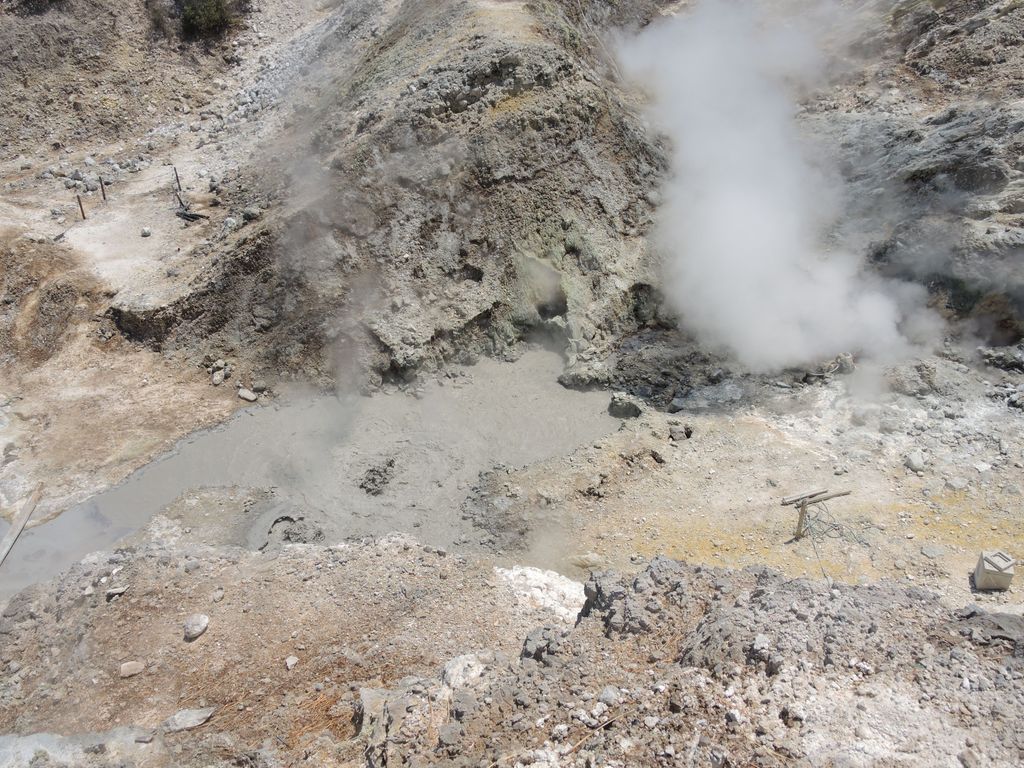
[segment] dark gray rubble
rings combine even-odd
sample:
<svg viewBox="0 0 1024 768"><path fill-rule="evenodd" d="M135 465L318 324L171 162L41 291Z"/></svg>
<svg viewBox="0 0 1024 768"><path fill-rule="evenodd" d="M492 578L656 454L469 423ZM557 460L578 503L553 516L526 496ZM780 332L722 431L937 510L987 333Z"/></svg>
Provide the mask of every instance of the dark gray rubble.
<svg viewBox="0 0 1024 768"><path fill-rule="evenodd" d="M926 590L885 584L854 587L806 579L791 580L767 569L728 570L695 567L659 557L631 581L610 573L595 574L586 585L587 602L574 629L540 627L525 638L520 659L506 662L487 657L483 673L460 683L421 680L387 694L387 707L446 695L457 703L439 732L408 730L408 720L392 714L389 726L367 708L360 717L361 737L371 740L372 765L479 765L490 764L586 766L593 765L1016 765L1024 754L1020 728L1024 711L1024 627L1019 617L991 614L974 605L953 613Z"/></svg>

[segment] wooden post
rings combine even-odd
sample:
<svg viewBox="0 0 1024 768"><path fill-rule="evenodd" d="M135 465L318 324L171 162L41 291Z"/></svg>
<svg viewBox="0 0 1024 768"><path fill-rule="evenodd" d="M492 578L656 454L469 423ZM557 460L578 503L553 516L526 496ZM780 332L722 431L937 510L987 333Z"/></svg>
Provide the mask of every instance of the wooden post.
<svg viewBox="0 0 1024 768"><path fill-rule="evenodd" d="M813 491L794 495L788 497L784 497L781 501L782 506L786 506L794 504L798 504L801 500L827 493L828 489L818 489Z"/></svg>
<svg viewBox="0 0 1024 768"><path fill-rule="evenodd" d="M181 185L179 176L175 166L174 168L172 165L174 172L177 187L178 191L182 191L182 187Z"/></svg>
<svg viewBox="0 0 1024 768"><path fill-rule="evenodd" d="M81 216L84 221L86 217L83 204L80 195L76 194L76 196L80 210Z"/></svg>
<svg viewBox="0 0 1024 768"><path fill-rule="evenodd" d="M799 540L805 535L807 526L807 510L809 505L822 503L832 499L850 495L851 491L830 492L826 489L818 489L811 492L803 493L783 498L781 502L782 506L796 505L798 509L798 518L796 530L794 536L794 540Z"/></svg>
<svg viewBox="0 0 1024 768"><path fill-rule="evenodd" d="M99 182L103 201L107 200L105 189L105 185L103 180L101 176L99 178Z"/></svg>
<svg viewBox="0 0 1024 768"><path fill-rule="evenodd" d="M2 564L13 547L17 539L20 535L33 511L41 498L43 487L41 482L29 497L18 516L13 522L2 543L0 543L0 566Z"/></svg>
<svg viewBox="0 0 1024 768"><path fill-rule="evenodd" d="M806 517L807 506L807 502L803 500L800 504L798 509L799 511L796 531L794 535L794 539L798 540L802 538L804 534L804 529Z"/></svg>

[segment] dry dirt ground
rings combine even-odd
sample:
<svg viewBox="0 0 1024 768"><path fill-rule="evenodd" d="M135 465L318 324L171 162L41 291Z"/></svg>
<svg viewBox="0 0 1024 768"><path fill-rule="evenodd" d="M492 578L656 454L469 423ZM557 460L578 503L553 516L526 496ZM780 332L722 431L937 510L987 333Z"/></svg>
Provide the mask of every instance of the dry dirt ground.
<svg viewBox="0 0 1024 768"><path fill-rule="evenodd" d="M52 715L62 720L62 733L85 733L122 727L132 729L126 746L114 748L139 766L173 763L183 746L179 738L143 744L132 741L141 731L160 732L160 724L175 710L216 706L227 730L202 750L211 759L227 764L262 746L320 764L342 764L359 758L358 743L320 763L315 745L325 727L338 742L353 737L352 717L358 686L387 687L412 674L430 674L467 649L486 649L515 658L522 638L537 623L569 624L582 602L582 587L565 599L569 606L542 604L486 564L428 550L399 538L333 548L291 546L272 555L193 545L187 528L157 520L145 555L97 559L75 568L66 593L69 603L44 610L55 619L73 605L82 634L62 648L56 638L34 649L4 641L4 657L17 661L24 673L5 690L3 731L25 733L50 730ZM179 637L185 616L201 612L209 616L209 629L193 643ZM31 759L35 746L27 741L12 752L8 741L0 752L7 764L18 764L18 755ZM122 663L140 660L146 671L128 679L119 676ZM76 764L90 753L70 747L58 760ZM8 607L8 618L18 615L21 597ZM128 587L122 596L110 599L108 590ZM450 702L440 699L434 706L445 712ZM289 668L285 660L294 656L299 661Z"/></svg>
<svg viewBox="0 0 1024 768"><path fill-rule="evenodd" d="M374 523L400 535L350 541L342 515L318 502L254 535L277 491L269 478L245 488L190 489L131 537L5 602L0 624L0 766L557 765L1018 765L1024 757L1019 585L1000 595L972 593L968 574L982 548L1024 552L1021 507L1024 369L1018 347L1003 348L1001 367L987 365L973 343L1019 342L1021 186L1019 3L897 3L882 37L864 42L880 61L809 102L803 118L848 149L854 195L887 182L912 185L918 207L878 222L877 266L905 277L917 261L902 250L923 221L955 242L941 271L916 274L951 320L949 344L888 370L839 375L747 376L677 335L655 289L658 262L646 245L667 149L652 135L601 53L601 30L683 9L673 2L257 2L229 36L206 45L156 33L158 3L3 3L0 134L0 512L9 519L39 481L46 484L37 524L115 484L195 430L224 422L241 404L237 387L260 391L254 408L270 408L291 379L390 393L409 419L388 433L398 465L415 453L440 476L389 484L391 466L377 461L336 503L344 512L386 510ZM472 374L477 354L516 359L525 336L538 332L561 346L566 384L627 390L639 413L619 422L564 406L587 424L563 431L588 438L553 458L489 467L474 479L444 471L443 451L399 443L428 394ZM832 502L813 535L792 542L795 512L778 504L786 494L824 487L852 492ZM445 525L425 536L419 496L445 503ZM481 400L497 410L524 373L516 368ZM344 444L320 457L329 473L349 470ZM168 719L180 710L202 710L195 727L175 732ZM184 640L184 621L201 612L210 624L196 641ZM178 218L179 196L200 220Z"/></svg>
<svg viewBox="0 0 1024 768"><path fill-rule="evenodd" d="M515 530L519 516L547 533L526 546L537 562L579 574L598 565L626 569L632 555L664 553L689 561L734 566L769 564L795 576L829 577L852 583L894 578L926 585L949 595L953 605L971 599L969 577L980 550L1004 547L1015 552L1024 543L1019 522L1021 449L1016 422L1007 425L998 405L976 435L988 449L973 456L940 457L920 476L905 467L904 458L917 442L904 434L883 441L867 429L843 439L849 427L841 396L835 390L809 393L806 408L821 415L816 418L804 412L786 416L755 410L726 415L686 415L685 424L694 430L691 439L672 440L685 421L657 412L552 466L533 467L501 477L497 490L471 503L487 526L488 507L500 506L502 513L492 512L495 529ZM823 537L793 542L796 510L779 506L781 497L813 488L853 491L851 496L830 502L830 526ZM991 436L1006 425L1012 437L1003 443L1012 460L1006 461ZM1000 601L1020 612L1019 598L1007 597Z"/></svg>
<svg viewBox="0 0 1024 768"><path fill-rule="evenodd" d="M1021 611L1019 593L971 594L968 573L978 549L997 544L1013 551L1022 544L1015 519L1021 445L1016 420L1002 399L985 397L984 372L947 358L934 358L927 380L948 395L936 413L925 391L866 405L849 395L846 376L812 384L750 382L742 403L669 415L646 408L616 431L561 458L484 472L462 510L479 535L443 553L402 536L327 546L299 519L266 518L270 490L230 489L190 492L111 553L97 553L56 580L24 591L7 604L1 628L6 676L0 694L0 756L12 765L167 765L486 765L693 764L826 765L1012 765L1019 759ZM792 542L793 510L777 506L781 495L811 486L850 488L854 495L833 501L834 534ZM166 721L179 710L201 710L210 720L180 734ZM610 567L628 576L590 579L590 607L572 630L588 573ZM197 641L185 642L183 624L194 612L208 615L209 627ZM923 385L918 367L889 372L907 392ZM384 483L379 492L384 507L416 491ZM928 458L920 473L904 466L907 452L923 448ZM663 551L697 566L651 557ZM710 401L722 394L698 390L694 397Z"/></svg>
<svg viewBox="0 0 1024 768"><path fill-rule="evenodd" d="M112 3L107 16L79 3L42 13L21 13L17 2L5 7L5 35L15 64L2 75L15 110L5 111L5 141L0 166L0 252L4 259L3 368L0 377L0 434L5 458L0 473L0 507L9 518L36 484L43 481L47 489L38 521L118 481L193 430L219 423L239 405L233 387L210 388L201 355L175 355L128 341L116 328L117 307L160 307L194 291L198 276L209 263L211 242L248 236L234 233L230 218L244 224L240 211L230 211L210 188L210 181L237 170L238 159L216 144L196 148L189 126L215 123L231 110L233 98L226 90L260 65L247 55L253 47L272 52L275 44L252 26L291 30L313 13L300 4L273 3L256 15L253 25L213 49L176 43L155 34L145 7L132 4L124 15ZM176 217L175 168L192 210L210 218L190 223ZM91 80L67 76L77 60L93 74ZM57 98L65 90L74 109L64 109ZM235 378L253 381L251 371L240 366ZM75 195L81 196L87 219L82 221ZM240 129L235 143L252 147Z"/></svg>
<svg viewBox="0 0 1024 768"><path fill-rule="evenodd" d="M0 474L0 507L11 517L38 482L45 482L46 498L36 519L40 521L91 494L123 479L128 472L167 448L188 431L220 421L232 412L235 398L212 389L192 372L150 350L139 349L111 332L103 315L107 288L83 265L79 254L65 245L27 242L20 235L2 248L5 295L16 299L4 311L3 371L0 375L0 433L4 458Z"/></svg>
<svg viewBox="0 0 1024 768"><path fill-rule="evenodd" d="M842 375L820 384L740 379L695 390L688 398L689 409L673 414L646 408L638 418L624 420L618 431L563 458L519 469L504 469L483 477L464 507L468 515L523 561L583 576L595 566L629 570L631 558L662 553L685 560L727 566L771 565L794 576L829 577L852 583L894 579L925 585L946 595L953 606L972 599L969 575L981 550L1003 547L1015 551L1024 544L1019 517L1024 450L1018 413L1007 407L1001 393L1019 387L1020 376L964 363L952 354L889 369L884 375L895 390L879 398L871 383ZM819 487L852 494L829 503L816 536L795 543L796 511L779 505L782 497ZM1021 612L1020 600L1011 593L997 599L1008 611ZM926 464L916 471L907 467L908 456L920 450Z"/></svg>
<svg viewBox="0 0 1024 768"><path fill-rule="evenodd" d="M291 544L269 555L192 543L194 530L162 517L117 553L88 558L50 587L26 590L8 604L0 624L6 675L0 688L0 758L8 765L58 766L171 765L688 765L1013 765L1020 755L1020 619L973 608L954 613L926 590L889 584L856 587L785 577L764 568L700 568L657 557L633 579L600 573L583 586L550 572L494 568L488 561L426 549L401 537L333 547ZM206 631L188 641L185 626L201 611ZM179 730L174 716L194 718Z"/></svg>

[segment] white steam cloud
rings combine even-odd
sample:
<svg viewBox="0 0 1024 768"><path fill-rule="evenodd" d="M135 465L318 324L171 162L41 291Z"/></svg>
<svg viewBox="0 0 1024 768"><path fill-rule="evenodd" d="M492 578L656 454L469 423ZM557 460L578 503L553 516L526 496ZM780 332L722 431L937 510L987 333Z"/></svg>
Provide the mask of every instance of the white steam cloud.
<svg viewBox="0 0 1024 768"><path fill-rule="evenodd" d="M848 351L882 362L903 356L930 325L922 289L865 272L861 259L827 240L841 213L842 189L835 172L816 164L794 116L800 93L824 83L829 60L823 52L824 30L833 38L842 27L818 5L813 13L770 14L763 4L733 0L705 0L696 9L654 24L619 47L624 71L649 91L651 117L672 142L673 164L660 212L655 242L666 257L665 290L687 329L706 345L726 351L751 370L766 371L817 361Z"/></svg>

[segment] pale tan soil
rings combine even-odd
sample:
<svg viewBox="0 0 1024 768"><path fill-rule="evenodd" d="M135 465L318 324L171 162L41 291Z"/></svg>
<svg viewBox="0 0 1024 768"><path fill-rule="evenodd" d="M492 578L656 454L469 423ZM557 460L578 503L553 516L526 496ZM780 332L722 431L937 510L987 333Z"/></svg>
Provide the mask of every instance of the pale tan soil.
<svg viewBox="0 0 1024 768"><path fill-rule="evenodd" d="M982 550L1024 551L1024 528L1020 524L1021 446L1015 420L998 405L988 412L985 429L1014 436L1009 462L978 473L966 447L951 450L919 477L905 469L902 456L917 443L905 435L848 434L851 403L839 386L835 389L810 393L791 415L762 408L737 407L732 413L670 415L647 410L637 421L626 421L618 432L568 457L522 469L505 478L498 494L511 500L510 519L529 521L527 562L581 577L597 566L632 571L638 554L646 559L661 553L690 562L733 567L768 565L792 576L827 577L852 584L894 579L940 591L954 607L979 599L1019 613L1022 609L1018 586L1001 596L972 593L969 577ZM827 504L834 520L845 528L828 536L794 541L796 509L779 505L782 497L821 488L852 493ZM690 424L693 437L677 442L668 438L671 425ZM948 477L963 477L970 482L965 490L952 490L944 484ZM938 557L924 556L921 547L940 546ZM1000 456L998 449L988 449L987 460Z"/></svg>
<svg viewBox="0 0 1024 768"><path fill-rule="evenodd" d="M74 502L120 480L190 430L222 420L235 408L234 393L211 389L194 373L152 351L136 349L116 336L102 336L103 284L81 266L77 253L64 245L30 243L18 235L9 241L3 276L12 290L27 291L16 315L11 317L4 351L10 355L0 371L0 441L4 458L0 471L0 511L10 517L38 482L45 484L45 497L33 521L38 523ZM46 300L58 290L60 314L56 319Z"/></svg>
<svg viewBox="0 0 1024 768"><path fill-rule="evenodd" d="M23 359L0 369L0 513L9 519L39 481L45 484L44 498L32 525L121 480L188 433L224 420L240 404L230 383L219 390L209 386L209 376L190 359L162 354L124 341L101 316L108 306L160 307L194 290L193 278L209 263L209 242L231 236L222 225L230 210L210 206L207 173L223 174L242 158L249 159L256 138L242 131L233 139L230 158L219 144L197 149L187 126L203 109L224 110L234 95L233 85L249 76L261 63L243 54L255 47L268 52L319 13L305 3L269 3L256 9L230 47L243 53L241 67L230 70L210 54L198 56L182 69L178 55L157 40L151 58L140 61L135 50L107 50L107 79L142 77L147 85L143 102L122 99L97 84L81 98L85 114L101 108L93 100L112 99L128 113L137 108L141 114L125 120L131 132L115 142L79 140L66 148L16 143L0 161L0 247L11 248L11 260L0 266L2 279L28 260L40 278L57 252L66 271L48 279L77 280L81 296L68 328L51 340L42 362ZM82 193L87 219L82 222L73 190L64 189L63 178L38 178L47 167L77 168L106 177L108 199L104 202L99 191ZM174 215L177 203L172 163L178 170L186 201L211 219L187 224ZM152 162L137 173L114 173L102 160L110 157L122 163L142 153ZM38 300L29 298L13 331L14 343L30 324ZM148 19L132 14L117 20L131 34L147 35ZM26 119L26 130L65 130L66 122ZM30 91L45 89L45 80L24 86ZM85 166L85 157L96 157L97 166ZM151 237L140 237L143 226L153 231Z"/></svg>

